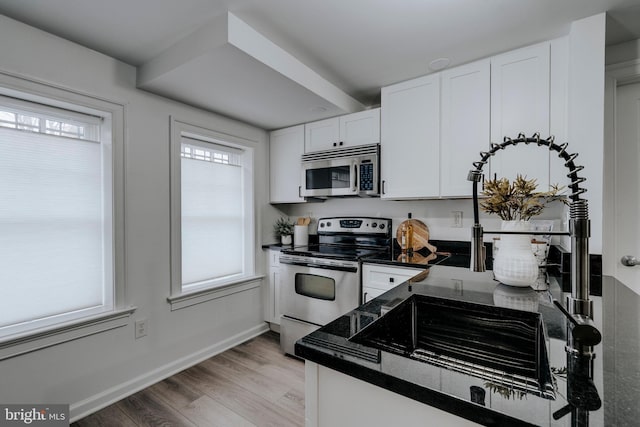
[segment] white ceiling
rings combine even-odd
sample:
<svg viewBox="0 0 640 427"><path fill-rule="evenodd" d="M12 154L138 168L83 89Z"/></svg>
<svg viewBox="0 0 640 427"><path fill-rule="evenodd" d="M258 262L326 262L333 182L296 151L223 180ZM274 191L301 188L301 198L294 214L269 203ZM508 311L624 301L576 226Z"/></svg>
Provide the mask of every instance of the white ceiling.
<svg viewBox="0 0 640 427"><path fill-rule="evenodd" d="M521 46L567 34L571 21L608 11L607 43L612 44L640 38L640 0L219 0L0 0L0 13L52 33L141 68L164 54L175 44L229 12L343 92L366 106L378 104L380 87L430 73L429 62L440 57L449 57L453 66ZM278 89L282 102L276 102L273 90L253 95L247 90L229 106L207 103L205 99L192 100L186 95L179 99L269 129L338 114L349 109L337 107L322 93L305 88L300 80L291 79L287 86L279 75L273 84L270 76L280 70L265 70L264 84ZM241 87L242 82L234 82L234 75L245 74L240 67L264 67L256 58L239 57L237 74L231 69L225 69L226 88ZM209 84L206 79L221 78L214 73L194 72L189 73L192 93L202 95L196 87ZM270 112L262 116L257 105L265 104L266 97L272 97ZM291 109L305 112L296 116ZM149 87L150 91L163 91ZM165 95L172 96L168 88Z"/></svg>

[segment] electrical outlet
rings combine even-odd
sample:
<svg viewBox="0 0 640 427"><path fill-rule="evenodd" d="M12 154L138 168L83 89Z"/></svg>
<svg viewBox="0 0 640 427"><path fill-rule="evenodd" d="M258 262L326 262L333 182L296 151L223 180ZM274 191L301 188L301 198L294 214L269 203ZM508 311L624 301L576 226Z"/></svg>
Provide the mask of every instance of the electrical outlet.
<svg viewBox="0 0 640 427"><path fill-rule="evenodd" d="M463 212L461 211L452 211L452 215L451 217L452 223L452 227L457 228L462 228L463 226L463 222L462 220L463 216Z"/></svg>
<svg viewBox="0 0 640 427"><path fill-rule="evenodd" d="M135 339L138 339L143 337L147 335L147 320L145 319L142 319L135 321L134 325L135 329Z"/></svg>

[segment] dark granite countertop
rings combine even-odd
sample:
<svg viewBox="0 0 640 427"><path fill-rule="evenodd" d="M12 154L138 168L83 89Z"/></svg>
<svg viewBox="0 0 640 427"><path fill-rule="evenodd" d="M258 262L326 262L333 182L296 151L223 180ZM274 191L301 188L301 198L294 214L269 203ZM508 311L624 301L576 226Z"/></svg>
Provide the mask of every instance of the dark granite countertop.
<svg viewBox="0 0 640 427"><path fill-rule="evenodd" d="M426 248L410 253L402 253L398 244L394 241L391 252L383 255L376 255L363 258L361 262L373 264L381 264L402 267L419 268L423 269L435 265L441 265L459 267L468 267L470 260L470 243L459 241L447 241L435 240L429 242L436 246L437 251L433 253ZM492 269L492 245L487 242L487 268Z"/></svg>
<svg viewBox="0 0 640 427"><path fill-rule="evenodd" d="M437 265L431 267L424 273L348 313L296 342L296 355L343 373L484 425L526 425L559 426L572 425L594 425L619 426L636 425L640 419L640 297L612 277L602 277L602 297L593 297L596 326L603 332L603 342L595 347L596 358L591 362L578 363L565 352L566 336L566 319L552 303L553 298L563 302L565 297L557 280L551 277L548 291L535 291L529 288L512 288L495 282L491 272L473 273L465 268ZM512 325L521 314L541 319L545 352L539 360L549 374L548 384L532 391L508 385L504 379L498 380L481 371L467 369L468 360L455 356L453 364L442 363L446 357L405 355L398 351L406 334L405 328L398 328L391 311L381 317L381 313L395 307L399 310L402 304L417 298L446 302L443 306L458 305L473 307L481 306ZM361 339L376 319L381 319L376 325L387 323L385 331L393 342L388 348ZM583 374L573 373L593 369L592 382ZM571 411L570 403L582 402L583 409ZM363 331L353 340L348 339Z"/></svg>

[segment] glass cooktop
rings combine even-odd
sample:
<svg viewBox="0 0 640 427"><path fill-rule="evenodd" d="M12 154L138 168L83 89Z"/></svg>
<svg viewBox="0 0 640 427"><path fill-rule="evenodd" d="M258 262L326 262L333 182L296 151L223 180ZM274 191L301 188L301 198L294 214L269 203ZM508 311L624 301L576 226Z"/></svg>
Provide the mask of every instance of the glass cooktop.
<svg viewBox="0 0 640 427"><path fill-rule="evenodd" d="M327 258L357 260L374 256L386 259L391 257L389 249L377 248L355 247L342 245L320 244L313 244L306 246L296 247L289 249L283 249L281 253L301 256Z"/></svg>

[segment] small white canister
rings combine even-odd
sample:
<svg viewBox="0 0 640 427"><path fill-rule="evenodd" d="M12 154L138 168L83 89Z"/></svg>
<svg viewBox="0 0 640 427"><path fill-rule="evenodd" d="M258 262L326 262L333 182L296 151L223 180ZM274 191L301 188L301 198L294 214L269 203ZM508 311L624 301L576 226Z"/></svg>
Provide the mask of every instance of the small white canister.
<svg viewBox="0 0 640 427"><path fill-rule="evenodd" d="M294 225L294 246L308 246L308 236L309 238L308 229L308 225Z"/></svg>

